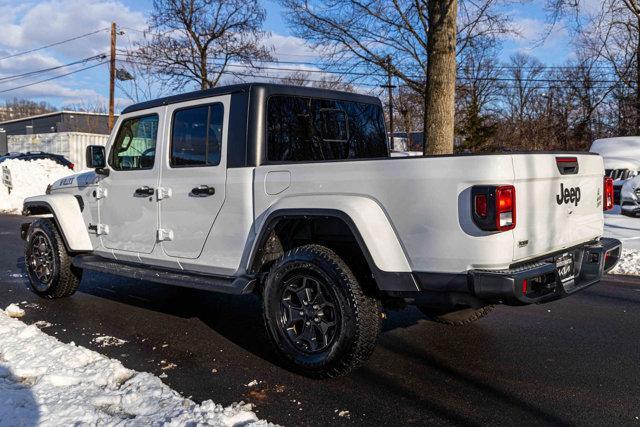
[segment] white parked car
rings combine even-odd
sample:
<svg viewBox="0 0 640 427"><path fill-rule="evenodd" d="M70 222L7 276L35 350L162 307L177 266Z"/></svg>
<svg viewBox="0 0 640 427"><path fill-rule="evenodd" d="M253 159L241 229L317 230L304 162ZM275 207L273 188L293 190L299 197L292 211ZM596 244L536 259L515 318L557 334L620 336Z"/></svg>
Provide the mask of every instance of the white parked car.
<svg viewBox="0 0 640 427"><path fill-rule="evenodd" d="M243 84L174 96L130 106L121 113L106 147L89 146L87 163L96 170L56 181L44 195L25 200L23 213L32 219L21 228L26 243L26 264L33 291L47 298L69 297L78 287L84 269L233 294L257 293L262 296L265 324L276 349L295 370L316 378L345 374L366 360L373 350L381 328L383 308L415 303L430 319L454 325L469 323L487 314L494 304L522 305L549 302L593 285L618 262L621 242L603 237L603 210L613 207L612 180L605 180L601 156L585 153L567 153L391 157L387 146L382 107L378 98L328 90L266 84Z"/></svg>
<svg viewBox="0 0 640 427"><path fill-rule="evenodd" d="M605 172L605 176L611 177L614 181L614 201L621 206L621 213L627 215L633 216L640 212L640 205L638 197L640 195L640 191L636 191L640 182L635 178L640 172L640 137L633 136L623 137L605 138L594 141L589 151L599 154L603 157Z"/></svg>

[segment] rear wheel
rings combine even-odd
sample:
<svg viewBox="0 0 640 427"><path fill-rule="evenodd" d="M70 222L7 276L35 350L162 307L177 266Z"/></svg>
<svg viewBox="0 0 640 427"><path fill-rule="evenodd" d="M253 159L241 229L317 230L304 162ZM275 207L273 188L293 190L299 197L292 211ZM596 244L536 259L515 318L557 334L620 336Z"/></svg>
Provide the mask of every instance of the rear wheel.
<svg viewBox="0 0 640 427"><path fill-rule="evenodd" d="M308 376L320 378L344 375L357 367L367 359L373 351L381 328L380 303L376 298L366 295L353 273L337 254L325 247L317 245L307 245L290 250L274 264L267 278L263 294L263 304L265 321L269 335L275 347L293 369Z"/></svg>
<svg viewBox="0 0 640 427"><path fill-rule="evenodd" d="M49 219L38 219L30 225L27 236L25 255L25 265L33 292L45 298L60 298L72 295L77 289L81 280L82 270L72 265L71 258L67 252L61 236L55 225Z"/></svg>
<svg viewBox="0 0 640 427"><path fill-rule="evenodd" d="M466 308L452 311L432 308L430 307L418 306L418 308L428 319L436 322L453 326L463 326L474 322L484 317L494 309L493 304L479 308Z"/></svg>

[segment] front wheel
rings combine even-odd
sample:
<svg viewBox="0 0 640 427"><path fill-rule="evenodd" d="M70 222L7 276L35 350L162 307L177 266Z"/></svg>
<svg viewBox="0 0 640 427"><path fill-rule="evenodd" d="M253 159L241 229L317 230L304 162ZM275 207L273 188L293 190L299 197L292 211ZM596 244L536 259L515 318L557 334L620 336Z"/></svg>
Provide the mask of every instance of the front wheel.
<svg viewBox="0 0 640 427"><path fill-rule="evenodd" d="M328 248L318 245L306 245L289 251L275 263L268 275L263 294L264 319L271 339L275 347L294 370L311 377L321 378L344 375L362 364L373 351L381 328L380 303L376 298L366 295L358 281L350 269L339 256Z"/></svg>
<svg viewBox="0 0 640 427"><path fill-rule="evenodd" d="M71 260L58 229L53 222L47 219L37 219L30 225L27 236L25 255L25 265L32 289L38 295L49 299L66 297L72 295L77 289L81 280L82 270L72 265Z"/></svg>

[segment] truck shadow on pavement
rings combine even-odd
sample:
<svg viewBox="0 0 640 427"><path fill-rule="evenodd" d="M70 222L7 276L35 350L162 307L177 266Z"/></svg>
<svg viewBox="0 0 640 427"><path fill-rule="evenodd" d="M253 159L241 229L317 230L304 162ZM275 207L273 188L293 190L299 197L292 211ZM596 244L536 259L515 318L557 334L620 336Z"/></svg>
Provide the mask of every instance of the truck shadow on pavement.
<svg viewBox="0 0 640 427"><path fill-rule="evenodd" d="M353 410L359 405L365 405L360 396L367 396L368 403L360 409L371 414L388 404L400 411L410 407L417 420L433 420L459 424L492 419L486 412L487 400L495 402L492 406L501 407L528 419L546 423L563 424L568 423L504 389L498 378L483 377L467 365L465 359L454 358L446 361L438 356L438 348L433 348L436 341L441 351L456 353L458 344L465 341L465 335L472 334L475 340L491 346L495 338L489 329L477 325L461 328L450 327L426 322L418 311L412 308L399 312L391 312L385 322L378 348L368 363L348 377L322 381L311 380L288 372L268 341L262 319L260 299L255 295L234 296L145 282L92 272L86 272L78 292L126 305L184 319L197 319L209 328L213 338L216 334L225 338L216 342L228 353L238 351L236 365L247 364L269 382L274 382L273 378L293 390L303 389L307 395L321 395L336 405L341 403ZM171 386L181 388L185 383L187 388L178 391L191 395L189 378L179 380L168 381ZM473 355L491 371L491 354L484 355L479 351ZM144 336L150 335L151 326L138 323L133 334ZM70 302L78 310L87 310L80 304ZM228 340L238 348L231 348L223 343ZM261 404L278 405L269 399ZM66 306L73 298L60 302ZM454 405L454 401L462 401L463 405ZM23 261L17 261L23 272ZM102 322L108 321L108 317L101 317ZM187 361L175 360L180 365ZM264 414L270 412L265 405Z"/></svg>

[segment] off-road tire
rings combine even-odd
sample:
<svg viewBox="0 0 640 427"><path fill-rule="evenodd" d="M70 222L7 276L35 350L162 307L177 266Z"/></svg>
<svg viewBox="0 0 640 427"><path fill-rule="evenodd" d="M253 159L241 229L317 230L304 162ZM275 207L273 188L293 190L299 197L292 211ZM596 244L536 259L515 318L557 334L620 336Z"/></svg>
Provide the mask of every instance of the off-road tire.
<svg viewBox="0 0 640 427"><path fill-rule="evenodd" d="M376 298L366 294L350 268L335 252L323 246L312 244L291 249L275 262L268 275L263 290L263 312L267 331L272 343L287 365L294 371L313 378L326 378L344 375L361 365L373 353L381 328L382 322L380 301ZM315 353L300 349L301 343L290 336L292 329L283 324L287 321L284 294L294 295L291 291L293 281L302 280L303 275L309 275L311 282L322 282L326 294L333 299L336 313L339 313L339 320L335 320L336 328L331 342L322 334L316 344L322 340L326 348ZM308 302L306 309L310 309L312 302Z"/></svg>
<svg viewBox="0 0 640 427"><path fill-rule="evenodd" d="M418 306L417 308L430 320L440 323L452 326L464 326L472 323L484 317L494 309L495 305L488 305L480 308L467 308L459 310L446 312L446 311L439 310L429 307Z"/></svg>
<svg viewBox="0 0 640 427"><path fill-rule="evenodd" d="M37 219L29 226L25 250L25 266L31 285L32 291L43 298L53 299L67 297L75 293L79 286L82 275L82 270L73 266L63 240L55 224L50 219ZM38 277L32 256L36 255L37 249L33 243L39 239L49 245L51 250L50 270L50 280L44 281Z"/></svg>

